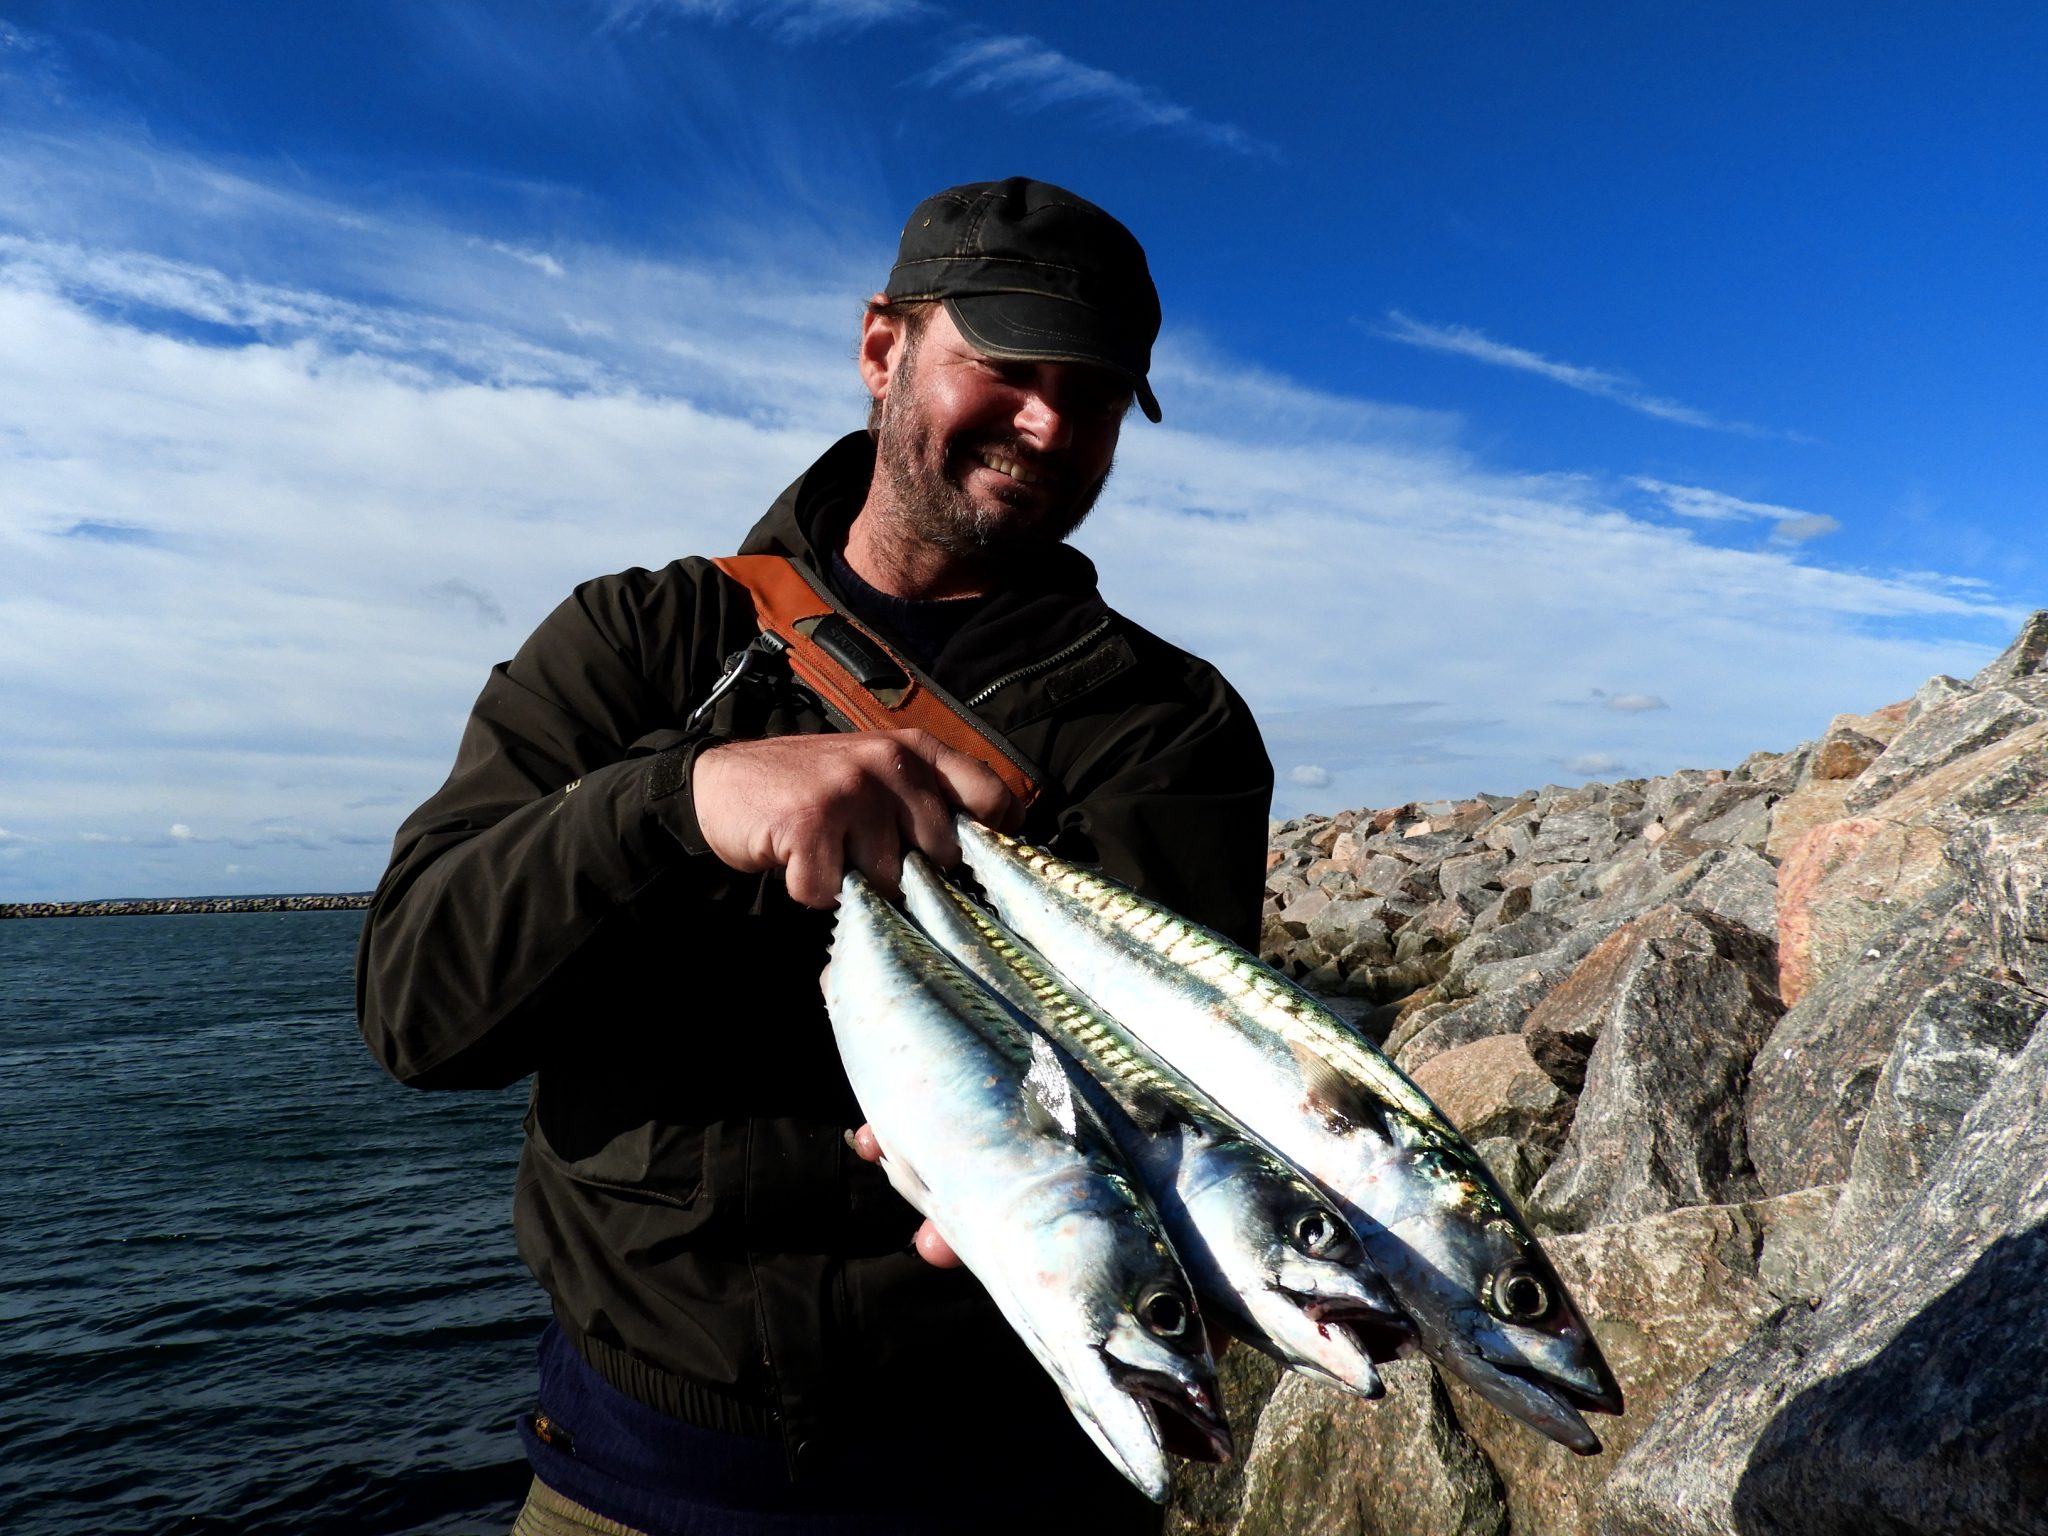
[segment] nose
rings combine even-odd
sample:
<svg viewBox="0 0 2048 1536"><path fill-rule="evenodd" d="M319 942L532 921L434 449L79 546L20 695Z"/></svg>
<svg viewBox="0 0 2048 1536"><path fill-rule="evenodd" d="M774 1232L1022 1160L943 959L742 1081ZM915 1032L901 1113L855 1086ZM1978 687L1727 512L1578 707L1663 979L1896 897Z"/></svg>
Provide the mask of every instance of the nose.
<svg viewBox="0 0 2048 1536"><path fill-rule="evenodd" d="M1015 416L1014 424L1021 437L1032 447L1042 451L1054 450L1067 446L1073 439L1073 417L1049 391L1043 387L1027 390Z"/></svg>

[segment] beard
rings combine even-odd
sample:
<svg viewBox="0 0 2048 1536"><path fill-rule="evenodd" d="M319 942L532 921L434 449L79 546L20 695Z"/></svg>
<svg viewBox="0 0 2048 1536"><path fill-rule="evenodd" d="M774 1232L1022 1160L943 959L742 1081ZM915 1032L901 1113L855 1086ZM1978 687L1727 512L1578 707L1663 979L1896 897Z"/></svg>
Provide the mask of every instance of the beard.
<svg viewBox="0 0 2048 1536"><path fill-rule="evenodd" d="M1042 473L1057 472L1013 438L947 444L939 440L911 388L915 363L914 343L899 364L897 376L881 405L877 423L877 470L889 490L899 534L983 570L1002 557L1042 551L1065 540L1084 522L1108 480L1108 471L1088 486L1057 485L1049 497L1044 486L1019 483L995 493L996 506L976 502L961 483L955 469L979 462L983 451Z"/></svg>

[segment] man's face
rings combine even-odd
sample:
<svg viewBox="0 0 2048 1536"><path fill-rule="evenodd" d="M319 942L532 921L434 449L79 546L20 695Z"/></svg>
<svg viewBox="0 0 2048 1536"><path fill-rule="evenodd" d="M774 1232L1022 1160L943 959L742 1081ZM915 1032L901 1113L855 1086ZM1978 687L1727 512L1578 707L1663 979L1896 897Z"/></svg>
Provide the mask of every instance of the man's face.
<svg viewBox="0 0 2048 1536"><path fill-rule="evenodd" d="M968 344L943 306L936 306L914 342L906 341L888 374L877 426L878 463L907 534L962 559L980 561L1000 552L1057 543L1080 525L1108 477L1123 417L1132 399L1130 385L1106 370L1075 364L1011 361L984 356Z"/></svg>

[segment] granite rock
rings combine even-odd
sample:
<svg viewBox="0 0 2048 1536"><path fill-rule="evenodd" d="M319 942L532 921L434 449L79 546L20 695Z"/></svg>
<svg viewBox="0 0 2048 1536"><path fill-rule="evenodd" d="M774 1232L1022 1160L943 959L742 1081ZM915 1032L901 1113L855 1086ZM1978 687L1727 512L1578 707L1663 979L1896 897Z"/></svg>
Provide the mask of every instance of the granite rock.
<svg viewBox="0 0 2048 1536"><path fill-rule="evenodd" d="M2040 1297L2048 1292L2048 1032L2037 1032L1967 1115L1934 1174L1896 1218L1852 1257L1815 1310L1795 1306L1773 1317L1733 1353L1679 1390L1612 1474L1597 1500L1602 1536L1856 1536L1876 1532L1939 1536L2048 1533L2048 1332L2041 1327Z"/></svg>
<svg viewBox="0 0 2048 1536"><path fill-rule="evenodd" d="M1944 854L1945 836L1934 830L1868 817L1824 823L1813 828L1787 851L1778 871L1776 909L1779 947L1778 991L1788 1006L1797 1002L1814 984L1866 949L1870 938L1889 927L1908 906L1951 876Z"/></svg>
<svg viewBox="0 0 2048 1536"><path fill-rule="evenodd" d="M1552 1232L1580 1230L1685 1206L1742 1200L1760 1192L1746 1148L1740 1093L1753 1057L1781 1012L1769 980L1767 947L1750 931L1712 915L1667 907L1646 915L1609 938L1527 1021L1523 1032L1535 1061L1568 1088L1576 1042L1590 1037L1578 1107L1563 1149L1528 1201L1530 1216Z"/></svg>

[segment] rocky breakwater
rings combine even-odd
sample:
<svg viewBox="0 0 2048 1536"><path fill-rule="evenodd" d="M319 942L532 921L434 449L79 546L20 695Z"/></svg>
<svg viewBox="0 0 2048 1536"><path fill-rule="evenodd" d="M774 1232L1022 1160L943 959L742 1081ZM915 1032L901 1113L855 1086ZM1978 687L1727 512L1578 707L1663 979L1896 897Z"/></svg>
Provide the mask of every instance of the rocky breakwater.
<svg viewBox="0 0 2048 1536"><path fill-rule="evenodd" d="M369 906L370 893L271 896L125 899L81 902L43 902L0 904L0 919L95 916L171 915L359 909Z"/></svg>
<svg viewBox="0 0 2048 1536"><path fill-rule="evenodd" d="M1531 1219L1595 1329L1628 1397L1625 1416L1594 1420L1605 1449L1581 1459L1513 1423L1420 1360L1391 1365L1386 1399L1362 1403L1235 1348L1226 1366L1241 1463L1182 1472L1167 1528L1207 1536L1599 1533L1603 1536L2048 1532L2048 1030L2036 1029L2048 1004L2048 613L2037 614L1995 664L1968 682L1937 676L1908 700L1833 720L1816 740L1718 771L1299 819L1273 827L1264 944L1267 960L1340 1001L1470 1136Z"/></svg>

